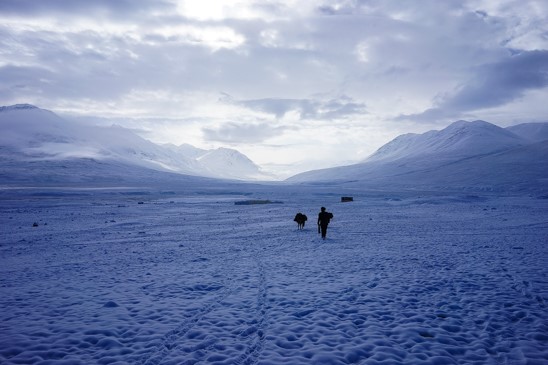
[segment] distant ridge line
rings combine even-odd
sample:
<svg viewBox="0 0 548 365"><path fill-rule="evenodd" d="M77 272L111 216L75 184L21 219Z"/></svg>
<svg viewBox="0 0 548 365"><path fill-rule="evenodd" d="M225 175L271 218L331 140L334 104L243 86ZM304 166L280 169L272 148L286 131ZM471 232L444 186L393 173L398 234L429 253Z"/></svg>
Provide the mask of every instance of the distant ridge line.
<svg viewBox="0 0 548 365"><path fill-rule="evenodd" d="M0 112L15 110L24 110L39 109L39 108L33 105L29 104L14 104L16 105L6 106L0 106Z"/></svg>

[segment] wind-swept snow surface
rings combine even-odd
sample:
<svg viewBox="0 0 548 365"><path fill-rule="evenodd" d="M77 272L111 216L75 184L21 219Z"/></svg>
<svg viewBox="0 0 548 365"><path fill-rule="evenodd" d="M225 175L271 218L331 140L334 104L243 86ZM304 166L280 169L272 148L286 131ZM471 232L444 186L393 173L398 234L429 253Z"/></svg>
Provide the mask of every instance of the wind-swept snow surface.
<svg viewBox="0 0 548 365"><path fill-rule="evenodd" d="M84 191L26 191L24 196L4 190L0 212L0 360L2 364L479 364L546 364L548 360L548 247L547 200L534 197L511 197L388 193L354 195L353 203L338 203L339 195L328 191L294 191L271 187L268 193L207 195L151 194L128 191L101 194ZM322 204L335 214L325 241L321 241L313 221ZM284 204L234 205L235 200L265 198ZM299 210L311 218L304 230L299 231L292 219Z"/></svg>

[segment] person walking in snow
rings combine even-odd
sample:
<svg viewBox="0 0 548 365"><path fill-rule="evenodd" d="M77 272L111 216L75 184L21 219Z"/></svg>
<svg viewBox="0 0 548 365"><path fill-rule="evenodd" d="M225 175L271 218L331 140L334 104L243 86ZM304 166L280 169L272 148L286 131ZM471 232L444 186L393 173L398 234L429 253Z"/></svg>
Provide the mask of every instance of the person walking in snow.
<svg viewBox="0 0 548 365"><path fill-rule="evenodd" d="M325 207L321 207L321 211L318 216L318 229L319 233L321 232L322 239L325 240L326 238L326 233L328 225L330 221L333 217L333 213L327 212Z"/></svg>

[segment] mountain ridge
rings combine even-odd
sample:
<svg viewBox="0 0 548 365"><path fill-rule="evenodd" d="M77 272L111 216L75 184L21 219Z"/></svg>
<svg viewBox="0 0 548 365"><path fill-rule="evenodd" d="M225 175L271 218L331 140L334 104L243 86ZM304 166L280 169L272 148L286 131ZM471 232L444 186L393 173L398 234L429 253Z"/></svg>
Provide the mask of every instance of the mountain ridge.
<svg viewBox="0 0 548 365"><path fill-rule="evenodd" d="M201 162L194 156L206 154L211 151L196 148L187 144L179 146L164 146L156 144L139 136L129 129L116 125L108 127L93 126L65 120L52 112L29 104L18 104L0 108L0 122L3 132L0 138L0 146L9 147L9 154L7 149L3 149L4 159L9 158L21 160L38 160L47 161L84 158L100 160L113 160L129 165L133 165L155 170L188 175L223 179L250 180L268 180L273 177L261 172L260 168L248 158L239 153L219 155L220 162L213 157ZM230 170L226 168L220 170L218 166L230 166ZM231 156L238 161L230 161Z"/></svg>
<svg viewBox="0 0 548 365"><path fill-rule="evenodd" d="M471 122L461 121L453 122L447 127L439 131L435 130L429 131L422 134L405 134L397 137L380 148L363 162L377 161L382 160L395 160L400 158L414 156L430 154L458 154L464 156L468 156L487 153L499 150L503 150L525 144L518 136L502 128L490 123L479 120ZM490 145L484 145L487 140Z"/></svg>
<svg viewBox="0 0 548 365"><path fill-rule="evenodd" d="M411 188L420 187L452 188L513 189L527 190L527 188L545 190L548 182L548 170L539 161L545 161L542 154L546 149L546 138L536 143L534 138L525 138L509 130L484 121L458 121L439 131L435 130L419 134L407 134L398 136L380 148L365 160L357 164L307 172L296 175L286 180L292 183L327 182L351 186L387 186ZM530 134L531 130L544 130L548 124L543 125L535 125L524 128L523 134Z"/></svg>
<svg viewBox="0 0 548 365"><path fill-rule="evenodd" d="M120 126L101 127L69 122L52 112L27 104L0 107L0 122L3 132L0 136L0 185L18 180L17 173L22 174L19 180L28 181L55 176L57 180L78 181L62 170L68 166L84 176L86 181L92 181L94 176L100 181L111 181L109 177L100 174L110 174L122 181L131 180L118 172L125 171L154 180L151 174L158 172L178 175L237 180L273 180L272 176L267 175L245 155L234 149L224 148L204 150L185 143L178 145L158 145L139 136L135 132ZM548 184L548 172L546 159L548 140L548 123L526 123L503 128L482 120L469 121L459 120L440 130L433 130L421 134L411 133L400 135L381 147L366 159L357 164L304 172L285 180L290 183L322 183L353 187L368 187L468 189L545 189ZM78 162L90 169L96 169L96 173L78 170Z"/></svg>

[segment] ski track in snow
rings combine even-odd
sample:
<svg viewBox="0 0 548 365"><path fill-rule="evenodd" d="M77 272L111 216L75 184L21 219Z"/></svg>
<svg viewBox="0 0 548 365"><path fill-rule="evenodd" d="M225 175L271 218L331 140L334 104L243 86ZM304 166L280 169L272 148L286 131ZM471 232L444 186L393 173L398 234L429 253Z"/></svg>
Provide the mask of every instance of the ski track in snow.
<svg viewBox="0 0 548 365"><path fill-rule="evenodd" d="M114 197L98 194L92 197L4 198L0 207L0 364L507 364L548 364L548 244L548 201L531 197L444 198L364 196L351 203L338 203L338 194L272 196L285 204L235 206L241 196ZM315 216L323 204L335 215L324 243L316 232ZM304 230L299 231L292 219L299 210L310 217Z"/></svg>

